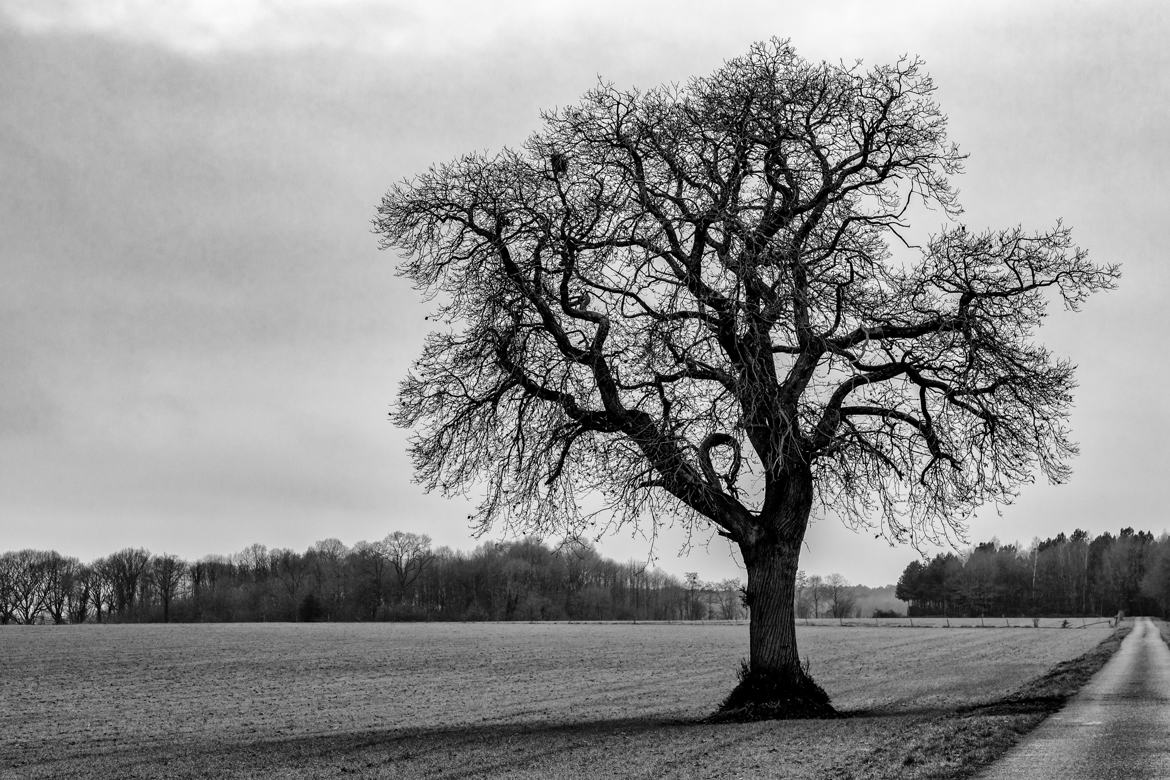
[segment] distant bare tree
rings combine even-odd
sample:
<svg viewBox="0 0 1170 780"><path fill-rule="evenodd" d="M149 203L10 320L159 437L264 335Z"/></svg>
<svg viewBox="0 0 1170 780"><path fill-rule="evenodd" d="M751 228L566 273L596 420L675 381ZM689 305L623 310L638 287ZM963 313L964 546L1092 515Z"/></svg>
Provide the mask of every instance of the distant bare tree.
<svg viewBox="0 0 1170 780"><path fill-rule="evenodd" d="M705 617L703 606L696 598L696 594L703 587L697 572L686 572L684 575L684 584L686 595L685 619L690 620L697 620Z"/></svg>
<svg viewBox="0 0 1170 780"><path fill-rule="evenodd" d="M808 599L811 604L811 617L814 619L819 618L821 613L821 603L827 598L827 592L826 585L823 578L819 575L810 575L807 579L807 589Z"/></svg>
<svg viewBox="0 0 1170 780"><path fill-rule="evenodd" d="M45 555L42 564L42 575L44 594L44 608L55 624L61 624L69 621L71 602L73 595L73 581L81 567L80 561L75 558L62 556L54 550Z"/></svg>
<svg viewBox="0 0 1170 780"><path fill-rule="evenodd" d="M328 538L314 543L307 552L306 557L313 563L313 572L317 581L319 595L324 600L325 619L336 619L346 592L344 564L348 549L346 545L336 538Z"/></svg>
<svg viewBox="0 0 1170 780"><path fill-rule="evenodd" d="M743 584L738 578L728 578L713 585L721 619L728 620L735 620L741 618L743 613L742 600Z"/></svg>
<svg viewBox="0 0 1170 780"><path fill-rule="evenodd" d="M806 619L811 616L811 607L808 590L809 575L803 570L798 570L795 578L794 591L794 600L796 617Z"/></svg>
<svg viewBox="0 0 1170 780"><path fill-rule="evenodd" d="M851 616L856 605L856 597L852 588L844 577L837 573L832 573L825 579L825 586L829 600L829 612L831 616L840 620Z"/></svg>
<svg viewBox="0 0 1170 780"><path fill-rule="evenodd" d="M108 569L105 558L98 558L88 566L85 573L88 586L89 602L92 608L94 622L101 623L103 618L103 614L109 615L113 609L113 590L108 574Z"/></svg>
<svg viewBox="0 0 1170 780"><path fill-rule="evenodd" d="M280 582L285 603L294 609L311 575L303 557L291 549L278 549L271 552L271 563L276 579Z"/></svg>
<svg viewBox="0 0 1170 780"><path fill-rule="evenodd" d="M387 572L390 565L389 552L384 541L372 542L360 541L354 545L350 553L350 560L357 576L357 586L359 590L362 610L368 618L374 619L385 602L385 597Z"/></svg>
<svg viewBox="0 0 1170 780"><path fill-rule="evenodd" d="M431 540L429 536L398 531L394 531L381 541L386 555L396 575L400 598L405 598L409 588L418 578L434 556L430 549Z"/></svg>
<svg viewBox="0 0 1170 780"><path fill-rule="evenodd" d="M150 562L150 577L163 611L163 622L169 622L171 604L188 573L190 567L177 556L166 554L153 557Z"/></svg>
<svg viewBox="0 0 1170 780"><path fill-rule="evenodd" d="M144 548L127 548L112 554L99 562L99 569L109 587L111 611L125 618L131 617L150 562L150 553Z"/></svg>
<svg viewBox="0 0 1170 780"><path fill-rule="evenodd" d="M91 565L80 565L74 573L69 585L70 591L68 617L69 622L77 624L86 621L89 617L91 605L95 607L94 600L94 592L95 584L100 578ZM100 613L95 615L95 619L100 621Z"/></svg>
<svg viewBox="0 0 1170 780"><path fill-rule="evenodd" d="M19 565L18 559L14 552L4 552L0 557L0 626L16 621L16 587L17 569Z"/></svg>
<svg viewBox="0 0 1170 780"><path fill-rule="evenodd" d="M267 577L270 569L270 556L267 546L255 542L233 556L233 561L241 571L251 577L255 582Z"/></svg>
<svg viewBox="0 0 1170 780"><path fill-rule="evenodd" d="M57 562L61 558L56 552L28 549L6 553L7 562L0 564L0 568L6 572L8 579L10 610L16 622L27 624L35 623L47 610L49 594Z"/></svg>

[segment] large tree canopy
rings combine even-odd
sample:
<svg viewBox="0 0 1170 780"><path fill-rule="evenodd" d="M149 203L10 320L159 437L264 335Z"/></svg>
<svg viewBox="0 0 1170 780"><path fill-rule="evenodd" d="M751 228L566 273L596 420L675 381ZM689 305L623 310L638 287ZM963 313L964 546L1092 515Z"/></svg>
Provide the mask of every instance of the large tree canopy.
<svg viewBox="0 0 1170 780"><path fill-rule="evenodd" d="M578 530L592 518L580 509L583 494L606 496L606 523L657 522L665 515L709 523L740 546L747 567L752 614L751 671L801 684L791 614L791 583L811 509L817 502L856 524L879 524L891 540L949 534L980 503L1006 500L1038 471L1063 481L1074 446L1065 428L1074 372L1033 339L1051 298L1074 310L1091 292L1113 286L1118 269L1093 265L1062 225L1034 234L1019 228L974 233L955 221L961 212L948 177L961 171L963 156L946 137L946 119L932 98L934 85L916 58L871 68L802 61L785 41L774 40L683 86L637 91L601 84L574 106L544 114L544 127L517 150L466 156L400 184L385 196L374 224L384 246L405 253L400 271L436 302L441 323L401 389L396 421L415 430L412 451L418 476L429 490L484 489L477 523L533 531ZM919 246L908 236L910 214L931 214L947 225Z"/></svg>

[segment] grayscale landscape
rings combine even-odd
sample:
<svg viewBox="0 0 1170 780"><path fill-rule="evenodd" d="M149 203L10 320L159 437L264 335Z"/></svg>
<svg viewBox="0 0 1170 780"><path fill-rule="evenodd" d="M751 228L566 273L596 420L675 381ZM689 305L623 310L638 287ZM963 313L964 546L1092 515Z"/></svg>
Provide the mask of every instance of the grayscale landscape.
<svg viewBox="0 0 1170 780"><path fill-rule="evenodd" d="M696 1L395 0L0 0L0 778L825 778L835 780L1170 776L1170 533L1163 490L1170 467L1164 222L1170 195L1170 6L1160 2L749 0L724 7Z"/></svg>

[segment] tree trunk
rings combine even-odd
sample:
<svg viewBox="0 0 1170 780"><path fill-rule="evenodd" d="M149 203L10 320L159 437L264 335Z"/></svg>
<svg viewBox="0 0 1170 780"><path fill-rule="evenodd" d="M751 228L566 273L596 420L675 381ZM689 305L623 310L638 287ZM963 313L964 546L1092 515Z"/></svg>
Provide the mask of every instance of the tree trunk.
<svg viewBox="0 0 1170 780"><path fill-rule="evenodd" d="M748 591L750 595L749 666L753 672L773 674L790 674L794 669L798 670L800 661L795 633L795 576L797 571L799 548L781 544L754 551L751 562L747 563Z"/></svg>
<svg viewBox="0 0 1170 780"><path fill-rule="evenodd" d="M741 547L748 574L747 600L750 611L749 644L750 658L740 671L740 682L724 702L717 719L745 721L778 718L833 717L835 713L827 695L808 675L800 662L795 629L795 586L801 540L758 542L754 545Z"/></svg>

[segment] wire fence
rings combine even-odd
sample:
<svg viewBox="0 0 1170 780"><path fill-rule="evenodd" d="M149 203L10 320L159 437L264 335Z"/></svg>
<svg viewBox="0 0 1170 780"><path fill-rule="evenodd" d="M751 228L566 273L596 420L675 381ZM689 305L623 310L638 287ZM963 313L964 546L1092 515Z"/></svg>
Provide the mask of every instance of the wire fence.
<svg viewBox="0 0 1170 780"><path fill-rule="evenodd" d="M999 616L965 617L914 617L901 616L890 618L802 618L797 620L797 624L803 626L848 626L938 628L1018 628L1041 629L1081 629L1100 626L1113 627L1117 622L1115 618L1087 617L1044 617L1040 618Z"/></svg>

